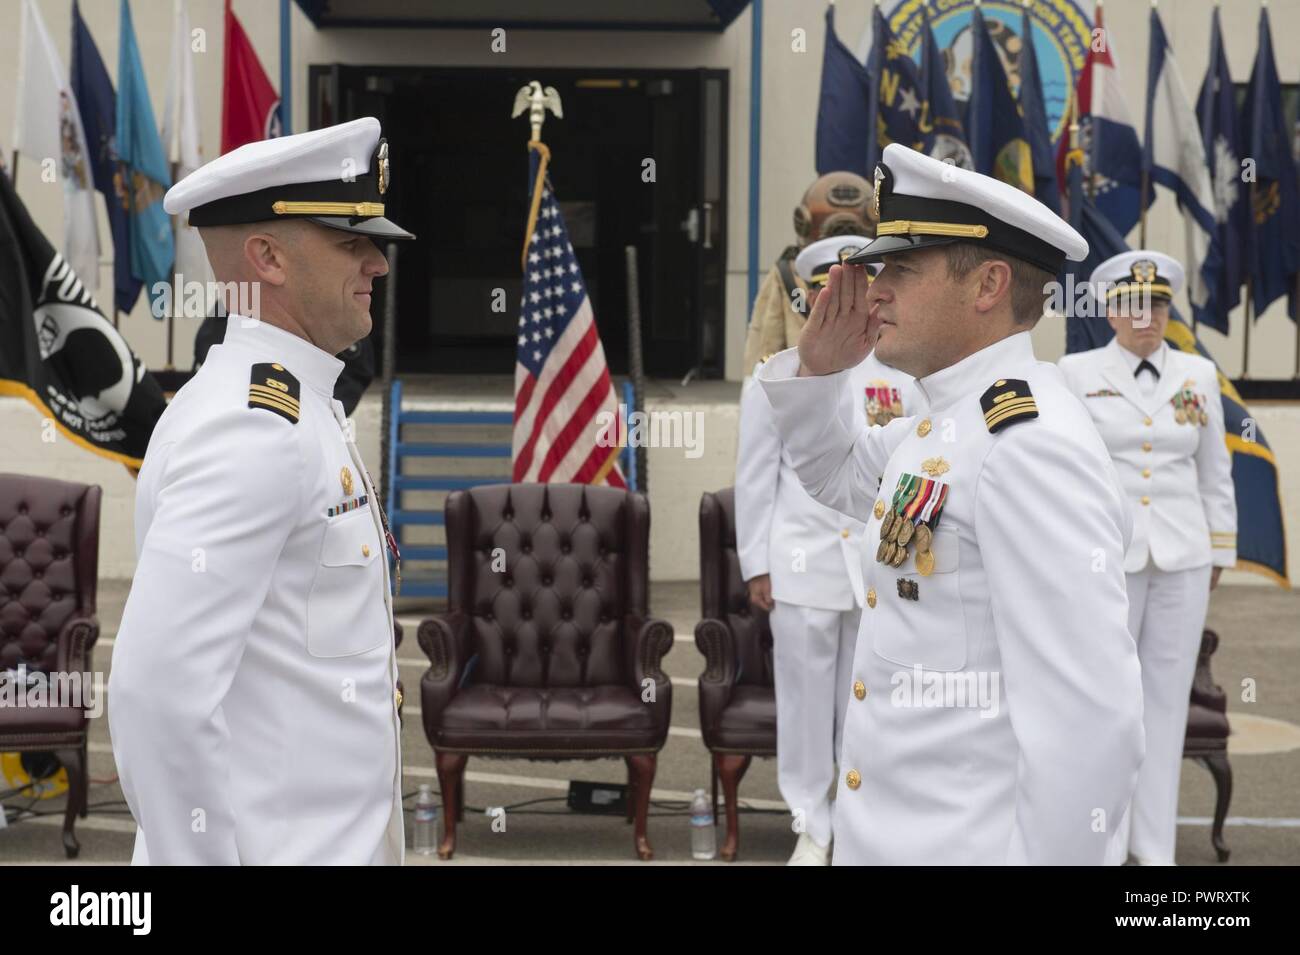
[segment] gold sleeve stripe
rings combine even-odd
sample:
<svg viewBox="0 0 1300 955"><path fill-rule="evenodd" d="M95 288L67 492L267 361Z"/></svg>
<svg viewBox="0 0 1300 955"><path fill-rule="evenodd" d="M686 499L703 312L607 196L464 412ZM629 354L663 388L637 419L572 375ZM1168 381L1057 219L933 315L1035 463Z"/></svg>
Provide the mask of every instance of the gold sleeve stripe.
<svg viewBox="0 0 1300 955"><path fill-rule="evenodd" d="M275 400L295 408L299 407L299 401L291 396L264 386L254 385L250 385L250 397L257 396Z"/></svg>
<svg viewBox="0 0 1300 955"><path fill-rule="evenodd" d="M1036 405L1032 396L1009 401L992 409L984 416L987 424L992 425L1012 416L1036 410Z"/></svg>
<svg viewBox="0 0 1300 955"><path fill-rule="evenodd" d="M269 397L264 395L250 394L249 401L279 408L296 416L300 414L300 407L296 404L291 404L287 402Z"/></svg>

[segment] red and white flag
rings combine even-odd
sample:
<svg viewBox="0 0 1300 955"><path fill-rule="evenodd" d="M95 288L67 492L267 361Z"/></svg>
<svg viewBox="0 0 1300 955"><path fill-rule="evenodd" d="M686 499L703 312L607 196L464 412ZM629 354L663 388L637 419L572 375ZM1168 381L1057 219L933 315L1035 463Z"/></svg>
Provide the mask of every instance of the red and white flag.
<svg viewBox="0 0 1300 955"><path fill-rule="evenodd" d="M530 208L523 253L523 298L518 330L513 443L513 482L606 484L627 487L616 461L621 447L609 437L626 433L587 292L561 212L546 175L549 153L544 143L529 143L531 180Z"/></svg>
<svg viewBox="0 0 1300 955"><path fill-rule="evenodd" d="M279 97L262 67L247 35L231 9L231 0L225 0L224 88L222 114L222 155L247 143L280 136Z"/></svg>

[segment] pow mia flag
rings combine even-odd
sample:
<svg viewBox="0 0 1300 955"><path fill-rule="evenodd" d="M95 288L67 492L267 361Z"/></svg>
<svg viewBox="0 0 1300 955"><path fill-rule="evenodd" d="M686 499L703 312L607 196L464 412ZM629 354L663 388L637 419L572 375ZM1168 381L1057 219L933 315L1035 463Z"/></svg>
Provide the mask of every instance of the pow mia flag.
<svg viewBox="0 0 1300 955"><path fill-rule="evenodd" d="M68 263L34 224L8 177L0 174L0 395L22 396L47 415L66 436L84 448L138 470L151 434L166 404L161 388L102 312Z"/></svg>

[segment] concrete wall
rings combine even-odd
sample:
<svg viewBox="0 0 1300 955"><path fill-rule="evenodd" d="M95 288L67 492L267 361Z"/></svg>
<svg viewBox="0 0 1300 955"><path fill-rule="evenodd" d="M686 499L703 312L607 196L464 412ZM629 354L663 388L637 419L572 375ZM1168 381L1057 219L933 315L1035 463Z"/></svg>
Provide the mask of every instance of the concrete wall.
<svg viewBox="0 0 1300 955"><path fill-rule="evenodd" d="M308 113L307 67L337 62L362 65L535 66L543 79L546 67L715 68L730 70L728 202L727 375L738 381L747 314L750 10L722 34L509 31L506 53L491 53L487 31L379 30L316 31L295 5L292 12L293 128L304 130ZM813 175L813 138L824 33L822 0L768 0L764 3L760 263L765 267L791 239L791 210ZM710 404L705 458L692 460L666 449L650 453L654 471L655 577L688 578L695 570L695 518L699 492L729 483L736 437L730 409ZM40 418L17 399L0 399L0 467L100 481L107 491L105 574L129 573L131 481L123 469L80 452L61 438L52 445L40 444ZM195 58L205 155L213 156L219 145L221 73L224 42L221 0L189 0L191 28L206 30L207 52ZM1134 120L1141 124L1146 71L1148 0L1111 0L1104 10ZM133 17L155 111L161 116L168 78L172 20L172 0L132 0ZM1160 6L1187 87L1194 95L1206 67L1211 0L1180 0ZM1260 405L1254 409L1280 460L1290 537L1300 531L1300 407ZM1252 331L1250 370L1257 378L1291 375L1296 333L1279 304L1264 314ZM0 2L0 148L11 148L20 0ZM234 7L274 84L279 82L279 4L270 0L235 0ZM1258 5L1252 0L1229 0L1222 5L1227 54L1236 80L1246 79L1254 56ZM33 160L20 161L17 189L56 246L62 242L60 185L41 183ZM1270 7L1278 66L1283 82L1300 81L1300 59L1289 52L1289 39L1300 33L1300 0L1274 0ZM111 75L116 81L118 5L114 0L82 0L82 11ZM133 346L153 368L165 363L165 328L139 304L122 326ZM1181 224L1171 197L1161 196L1150 216L1148 243L1179 255L1183 247ZM70 3L65 0L36 0L65 64L70 53ZM1205 343L1230 376L1240 372L1242 323L1238 314L1230 337L1206 330ZM838 33L850 48L858 47L872 7L864 0L837 5ZM369 400L358 412L358 432L373 472L378 470L377 412ZM1034 335L1041 358L1056 359L1064 348L1064 328L1044 322ZM196 322L179 319L176 334L177 365L188 368ZM112 263L106 257L101 266L101 301L108 298ZM510 103L484 103L507 123ZM805 31L806 51L795 52L796 30ZM101 208L101 244L110 246Z"/></svg>

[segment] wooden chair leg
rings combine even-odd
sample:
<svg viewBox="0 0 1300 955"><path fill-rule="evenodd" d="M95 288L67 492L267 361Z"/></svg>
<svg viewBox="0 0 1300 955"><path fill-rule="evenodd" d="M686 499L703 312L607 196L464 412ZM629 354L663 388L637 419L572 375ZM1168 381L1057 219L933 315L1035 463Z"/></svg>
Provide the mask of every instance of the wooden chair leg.
<svg viewBox="0 0 1300 955"><path fill-rule="evenodd" d="M463 809L463 776L468 756L464 754L436 751L435 755L436 769L442 796L444 828L444 837L438 849L438 857L445 860L453 856L456 844L456 823L461 820Z"/></svg>
<svg viewBox="0 0 1300 955"><path fill-rule="evenodd" d="M69 782L62 835L62 839L67 859L75 859L79 854L80 847L74 831L75 820L86 802L87 778L87 769L81 746L57 750L55 753L67 772Z"/></svg>
<svg viewBox="0 0 1300 955"><path fill-rule="evenodd" d="M634 821L637 789L636 768L631 757L625 757L625 761L628 773L628 793L626 803L626 823L630 824Z"/></svg>
<svg viewBox="0 0 1300 955"><path fill-rule="evenodd" d="M651 791L657 764L657 754L639 754L628 757L629 764L633 769L635 781L635 789L632 795L635 804L634 837L634 846L638 858L643 861L652 860L654 853L648 839L646 830Z"/></svg>
<svg viewBox="0 0 1300 955"><path fill-rule="evenodd" d="M726 820L726 834L720 856L725 861L734 861L738 853L739 828L738 821L738 787L753 758L749 755L716 753L714 757L716 771L720 777L725 800Z"/></svg>
<svg viewBox="0 0 1300 955"><path fill-rule="evenodd" d="M712 754L713 758L711 761L711 780L712 786L711 801L712 814L716 824L718 816L718 801L719 779L717 754Z"/></svg>
<svg viewBox="0 0 1300 955"><path fill-rule="evenodd" d="M1211 839L1219 862L1227 862L1230 852L1223 837L1223 828L1231 799L1233 782L1231 769L1226 752L1197 758L1211 772L1216 788L1216 805L1211 835Z"/></svg>
<svg viewBox="0 0 1300 955"><path fill-rule="evenodd" d="M82 764L85 768L85 783L82 794L79 816L83 819L88 818L88 798L89 776L88 741L88 732L87 739L83 741L81 750L82 758Z"/></svg>

